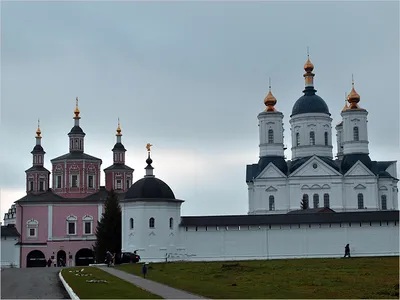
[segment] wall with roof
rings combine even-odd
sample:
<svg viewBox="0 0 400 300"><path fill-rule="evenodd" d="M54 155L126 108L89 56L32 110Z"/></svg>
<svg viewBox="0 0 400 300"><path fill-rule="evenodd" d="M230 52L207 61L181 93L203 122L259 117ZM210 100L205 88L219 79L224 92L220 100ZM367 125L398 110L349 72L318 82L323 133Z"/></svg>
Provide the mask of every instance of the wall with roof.
<svg viewBox="0 0 400 300"><path fill-rule="evenodd" d="M17 218L16 227L19 233L21 234L22 242L44 242L47 240L48 226L48 209L46 204L43 205L39 204L31 204L29 205L25 205L21 208L18 204L17 207ZM32 237L28 237L28 221L37 221L37 226L33 226L37 229L36 236Z"/></svg>
<svg viewBox="0 0 400 300"><path fill-rule="evenodd" d="M312 257L343 257L345 245L349 242L352 256L394 256L399 255L399 227L398 222L368 222L362 223L283 225L262 226L196 227L181 227L177 250L172 257L176 260L190 260L194 261L221 260L270 259ZM163 260L160 252L159 260Z"/></svg>
<svg viewBox="0 0 400 300"><path fill-rule="evenodd" d="M16 242L17 244L19 239L18 237L10 236L2 236L1 239L1 266L2 268L11 266L11 264L15 266L15 267L19 267L20 261L20 246L16 245Z"/></svg>

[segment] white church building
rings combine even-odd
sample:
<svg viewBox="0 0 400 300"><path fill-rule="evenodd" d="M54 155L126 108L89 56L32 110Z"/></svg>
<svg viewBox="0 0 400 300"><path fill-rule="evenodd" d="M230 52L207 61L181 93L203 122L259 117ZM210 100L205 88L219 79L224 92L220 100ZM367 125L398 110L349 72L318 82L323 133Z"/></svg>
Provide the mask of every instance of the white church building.
<svg viewBox="0 0 400 300"><path fill-rule="evenodd" d="M249 210L247 215L200 216L190 217L181 216L181 206L184 201L177 199L169 186L153 175L152 158L148 157L145 177L134 183L121 200L122 216L122 251L137 251L143 261L186 260L202 261L288 258L307 257L338 257L343 255L345 245L349 244L353 256L399 256L399 223L397 176L396 161L374 161L370 158L368 144L367 111L360 103L360 97L355 90L354 83L341 113L342 121L336 127L338 153L334 159L332 140L332 118L327 104L314 90L314 67L308 58L304 68L305 85L304 94L294 104L290 118L292 146L292 160L285 160L283 128L283 114L275 108L277 101L270 90L264 101L266 109L258 115L259 125L259 163L247 165L246 176Z"/></svg>

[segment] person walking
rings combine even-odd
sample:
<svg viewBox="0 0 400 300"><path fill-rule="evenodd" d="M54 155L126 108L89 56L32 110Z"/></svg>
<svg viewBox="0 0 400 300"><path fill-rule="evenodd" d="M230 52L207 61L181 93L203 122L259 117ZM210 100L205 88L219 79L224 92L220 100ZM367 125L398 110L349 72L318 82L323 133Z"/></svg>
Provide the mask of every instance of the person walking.
<svg viewBox="0 0 400 300"><path fill-rule="evenodd" d="M350 258L351 257L350 254L350 248L348 243L345 247L345 253L344 258L348 256Z"/></svg>
<svg viewBox="0 0 400 300"><path fill-rule="evenodd" d="M147 272L147 268L146 263L144 263L142 268L142 272L144 279L146 276Z"/></svg>

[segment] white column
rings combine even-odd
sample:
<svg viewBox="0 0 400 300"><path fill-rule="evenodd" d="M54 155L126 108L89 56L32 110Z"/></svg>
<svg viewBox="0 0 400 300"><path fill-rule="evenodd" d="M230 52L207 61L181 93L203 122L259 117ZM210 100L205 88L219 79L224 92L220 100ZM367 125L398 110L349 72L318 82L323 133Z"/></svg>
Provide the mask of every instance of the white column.
<svg viewBox="0 0 400 300"><path fill-rule="evenodd" d="M52 220L53 216L53 205L49 204L48 207L48 240L51 241L52 239L52 228L53 224Z"/></svg>
<svg viewBox="0 0 400 300"><path fill-rule="evenodd" d="M102 217L103 207L103 205L102 204L98 204L98 221L100 222Z"/></svg>

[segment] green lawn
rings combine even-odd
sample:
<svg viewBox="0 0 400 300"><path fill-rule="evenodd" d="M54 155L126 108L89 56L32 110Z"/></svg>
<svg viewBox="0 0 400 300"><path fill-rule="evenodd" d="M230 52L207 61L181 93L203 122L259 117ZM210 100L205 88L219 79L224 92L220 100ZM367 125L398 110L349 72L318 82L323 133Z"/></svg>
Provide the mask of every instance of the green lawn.
<svg viewBox="0 0 400 300"><path fill-rule="evenodd" d="M73 268L66 268L61 271L64 278L69 285L78 296L81 299L161 299L161 297L152 294L139 288L128 282L118 278L95 267L77 267ZM106 280L108 283L89 283L85 281L94 279L101 280ZM76 270L84 269L83 274L92 274L89 276L76 276Z"/></svg>
<svg viewBox="0 0 400 300"><path fill-rule="evenodd" d="M370 257L372 258L328 259L306 259L224 262L186 262L150 264L146 278L177 288L210 298L283 298L287 299L300 298L342 298L352 299L357 298L399 298L399 257ZM118 269L138 275L141 273L141 264L120 265Z"/></svg>

